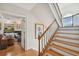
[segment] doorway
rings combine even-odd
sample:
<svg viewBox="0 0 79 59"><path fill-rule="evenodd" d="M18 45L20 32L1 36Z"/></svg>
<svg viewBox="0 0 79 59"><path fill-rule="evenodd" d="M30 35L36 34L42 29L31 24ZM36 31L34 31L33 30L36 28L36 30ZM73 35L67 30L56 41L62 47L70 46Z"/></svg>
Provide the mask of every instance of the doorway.
<svg viewBox="0 0 79 59"><path fill-rule="evenodd" d="M9 38L10 40L8 40L8 43L6 43L6 46L8 44L10 45L10 44L13 45L13 42L17 42L22 48L25 49L25 45L24 42L25 42L25 39L24 38L26 37L24 36L25 34L21 34L24 33L25 27L24 27L25 21L23 23L24 17L14 16L14 15L10 15L10 14L2 14L2 18L0 19L1 23L0 26L1 26L1 29L0 30L3 32L0 32L1 35L2 35L3 37L5 36L6 37L5 39L7 38ZM7 42L7 39L6 42ZM9 43L11 43L9 44ZM23 40L22 40L23 39Z"/></svg>

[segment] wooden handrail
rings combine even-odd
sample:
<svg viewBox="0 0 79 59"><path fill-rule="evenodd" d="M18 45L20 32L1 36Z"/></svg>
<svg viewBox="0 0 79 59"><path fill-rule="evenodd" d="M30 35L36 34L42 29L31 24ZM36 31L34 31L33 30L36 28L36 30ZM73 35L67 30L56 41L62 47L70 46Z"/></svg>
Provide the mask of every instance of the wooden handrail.
<svg viewBox="0 0 79 59"><path fill-rule="evenodd" d="M40 37L40 35L38 35L38 44L39 48L38 46L39 50L38 48L39 52L38 55L41 56L42 54L41 55L40 44L41 38L44 37L44 36L46 33L50 28L55 21L55 19L47 28Z"/></svg>
<svg viewBox="0 0 79 59"><path fill-rule="evenodd" d="M55 19L47 28L43 33L38 39L39 41L41 39L48 30L52 25L55 21Z"/></svg>

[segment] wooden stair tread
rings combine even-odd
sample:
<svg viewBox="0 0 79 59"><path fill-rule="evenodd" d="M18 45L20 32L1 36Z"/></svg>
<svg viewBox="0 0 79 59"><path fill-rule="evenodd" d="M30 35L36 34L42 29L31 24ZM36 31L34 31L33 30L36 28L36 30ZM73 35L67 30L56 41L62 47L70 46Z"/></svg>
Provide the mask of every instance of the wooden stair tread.
<svg viewBox="0 0 79 59"><path fill-rule="evenodd" d="M57 53L57 52L50 49L46 51L46 54L50 54L54 56L64 56L61 54Z"/></svg>
<svg viewBox="0 0 79 59"><path fill-rule="evenodd" d="M65 36L55 35L55 37L63 38L67 39L71 39L79 41L79 39L69 37Z"/></svg>
<svg viewBox="0 0 79 59"><path fill-rule="evenodd" d="M75 44L70 42L65 41L55 40L55 42L59 42L60 43L69 45L77 47L79 47L79 44Z"/></svg>
<svg viewBox="0 0 79 59"><path fill-rule="evenodd" d="M63 47L59 46L55 44L53 44L49 46L52 47L56 48L60 50L68 53L76 56L79 56L79 52L77 52L73 50Z"/></svg>

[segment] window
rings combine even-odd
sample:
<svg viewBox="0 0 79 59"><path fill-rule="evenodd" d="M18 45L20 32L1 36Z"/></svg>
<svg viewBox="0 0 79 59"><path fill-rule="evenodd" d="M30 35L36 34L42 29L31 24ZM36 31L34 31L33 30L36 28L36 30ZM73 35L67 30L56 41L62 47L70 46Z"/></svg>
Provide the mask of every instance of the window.
<svg viewBox="0 0 79 59"><path fill-rule="evenodd" d="M71 16L69 17L63 18L62 23L63 21L63 27L70 26L72 26L72 17Z"/></svg>
<svg viewBox="0 0 79 59"><path fill-rule="evenodd" d="M73 17L73 26L79 26L79 14L74 16Z"/></svg>

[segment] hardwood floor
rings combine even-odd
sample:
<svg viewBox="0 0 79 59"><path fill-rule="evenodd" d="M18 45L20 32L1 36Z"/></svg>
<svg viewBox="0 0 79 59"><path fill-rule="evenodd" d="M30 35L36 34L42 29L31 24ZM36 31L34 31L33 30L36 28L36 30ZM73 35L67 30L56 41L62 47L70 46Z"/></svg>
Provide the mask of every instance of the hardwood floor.
<svg viewBox="0 0 79 59"><path fill-rule="evenodd" d="M24 51L16 41L13 46L8 47L7 49L1 50L0 51L0 56L37 56L38 55L36 50L35 52L33 49L29 49L28 51Z"/></svg>

